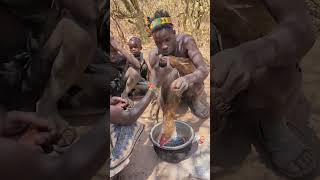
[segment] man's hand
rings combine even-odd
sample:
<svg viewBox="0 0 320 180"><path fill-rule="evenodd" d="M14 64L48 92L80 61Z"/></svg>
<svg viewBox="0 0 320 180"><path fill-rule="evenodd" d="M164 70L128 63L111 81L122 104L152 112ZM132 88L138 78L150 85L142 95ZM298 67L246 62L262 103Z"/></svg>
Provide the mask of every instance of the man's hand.
<svg viewBox="0 0 320 180"><path fill-rule="evenodd" d="M160 61L157 61L153 67L150 74L152 75L150 75L151 83L152 81L155 85L160 86L161 86L164 81L166 76L170 71L171 68L170 67L169 63L166 64L166 66L162 67L159 66Z"/></svg>
<svg viewBox="0 0 320 180"><path fill-rule="evenodd" d="M117 106L121 108L122 109L124 109L129 105L127 100L120 97L111 97L110 100L110 105Z"/></svg>
<svg viewBox="0 0 320 180"><path fill-rule="evenodd" d="M181 97L183 93L184 92L188 89L189 85L185 77L181 77L177 79L172 82L170 86L171 90L178 96Z"/></svg>
<svg viewBox="0 0 320 180"><path fill-rule="evenodd" d="M110 105L115 105L119 103L128 103L127 100L120 97L118 97L114 96L110 98Z"/></svg>
<svg viewBox="0 0 320 180"><path fill-rule="evenodd" d="M251 78L251 73L255 70L256 66L256 59L254 59L252 53L247 53L243 52L240 48L234 48L232 49L224 50L212 57L213 67L213 86L216 90L217 94L221 95L221 96L226 103L229 102L237 95L242 91L248 88L249 83Z"/></svg>

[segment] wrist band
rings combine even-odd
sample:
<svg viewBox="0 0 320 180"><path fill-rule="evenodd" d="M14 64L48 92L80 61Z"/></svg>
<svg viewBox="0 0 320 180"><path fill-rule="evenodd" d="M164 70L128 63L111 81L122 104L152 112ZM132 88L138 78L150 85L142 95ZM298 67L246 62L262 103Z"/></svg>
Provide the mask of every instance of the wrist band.
<svg viewBox="0 0 320 180"><path fill-rule="evenodd" d="M153 92L157 94L159 92L160 88L161 87L158 87L154 84L149 82L148 85L149 90L152 92Z"/></svg>

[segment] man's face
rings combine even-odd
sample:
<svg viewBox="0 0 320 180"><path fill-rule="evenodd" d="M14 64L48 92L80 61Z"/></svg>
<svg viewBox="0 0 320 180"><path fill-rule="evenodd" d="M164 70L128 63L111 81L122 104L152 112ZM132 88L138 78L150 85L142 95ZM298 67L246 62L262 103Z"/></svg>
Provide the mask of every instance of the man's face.
<svg viewBox="0 0 320 180"><path fill-rule="evenodd" d="M153 33L152 35L155 43L158 48L159 53L165 55L171 55L174 53L176 46L176 42L175 31L171 29L162 29Z"/></svg>
<svg viewBox="0 0 320 180"><path fill-rule="evenodd" d="M128 45L131 52L134 56L139 56L140 54L140 52L142 48L141 43L137 42L133 40L131 41L129 41Z"/></svg>

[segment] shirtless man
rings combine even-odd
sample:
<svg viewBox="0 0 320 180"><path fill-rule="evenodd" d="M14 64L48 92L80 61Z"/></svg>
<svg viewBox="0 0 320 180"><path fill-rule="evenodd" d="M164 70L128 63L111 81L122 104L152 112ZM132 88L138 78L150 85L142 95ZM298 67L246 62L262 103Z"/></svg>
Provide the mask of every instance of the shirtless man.
<svg viewBox="0 0 320 180"><path fill-rule="evenodd" d="M250 0L243 2L249 5L241 9L234 6L237 1L229 0L217 0L212 2L214 17L217 27L221 33L222 40L225 50L214 55L211 60L212 64L211 68L212 72L211 92L214 100L218 97L225 104L232 104L232 109L236 111L241 119L252 119L258 121L262 139L262 143L271 156L271 160L276 168L287 176L294 178L303 177L311 173L315 168L316 161L311 149L305 145L291 132L286 123L286 115L289 113L288 108L295 103L301 92L301 70L299 66L300 62L303 57L314 44L315 38L312 31L311 22L307 12L306 6L302 0ZM255 10L255 16L249 16ZM263 23L263 26L259 26L258 23ZM221 119L214 119L215 122Z"/></svg>
<svg viewBox="0 0 320 180"><path fill-rule="evenodd" d="M169 90L182 98L180 99L187 101L192 112L199 118L204 119L209 117L209 105L206 101L206 95L204 89L204 85L203 80L208 76L209 70L207 65L193 38L189 35L185 34L176 34L168 12L161 10L155 11L155 13L150 26L152 36L157 47L157 49L151 51L149 56L151 69L159 60L159 55L165 56L162 59L169 62L170 60L168 56L182 57L189 58L195 66L197 70L192 73L181 77L179 77L172 82L165 82L166 84L170 83L171 90ZM178 75L177 71L173 70L168 76L172 77ZM165 18L166 20L160 22L160 18ZM162 92L165 93L171 93L169 92Z"/></svg>

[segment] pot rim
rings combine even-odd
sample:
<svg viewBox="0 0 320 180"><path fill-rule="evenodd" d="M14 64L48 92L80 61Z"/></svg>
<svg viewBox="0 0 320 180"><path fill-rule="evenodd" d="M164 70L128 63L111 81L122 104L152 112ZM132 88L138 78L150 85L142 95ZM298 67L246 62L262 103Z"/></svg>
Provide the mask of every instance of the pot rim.
<svg viewBox="0 0 320 180"><path fill-rule="evenodd" d="M155 146L161 149L166 150L178 150L183 148L193 143L191 142L194 140L194 136L195 136L193 128L187 123L183 121L179 120L175 120L176 123L181 123L188 127L191 133L191 135L189 139L184 144L177 146L172 147L170 146L166 146L160 147L160 144L153 138L152 133L154 132L155 128L156 128L161 125L162 125L162 122L160 122L155 125L152 128L149 134L149 138L150 138L154 146Z"/></svg>

